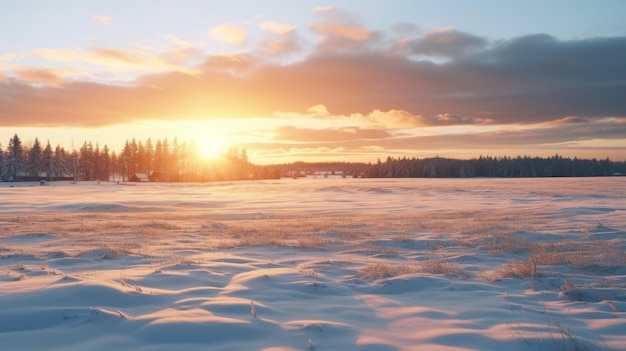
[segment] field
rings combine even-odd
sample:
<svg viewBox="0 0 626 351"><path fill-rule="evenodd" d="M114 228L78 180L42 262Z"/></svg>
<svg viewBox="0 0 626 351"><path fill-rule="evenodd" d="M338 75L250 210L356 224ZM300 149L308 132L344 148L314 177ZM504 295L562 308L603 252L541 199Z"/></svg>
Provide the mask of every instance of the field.
<svg viewBox="0 0 626 351"><path fill-rule="evenodd" d="M598 178L502 179L344 179L330 178L199 184L52 183L45 185L0 183L0 349L8 350L394 350L626 350L626 177Z"/></svg>

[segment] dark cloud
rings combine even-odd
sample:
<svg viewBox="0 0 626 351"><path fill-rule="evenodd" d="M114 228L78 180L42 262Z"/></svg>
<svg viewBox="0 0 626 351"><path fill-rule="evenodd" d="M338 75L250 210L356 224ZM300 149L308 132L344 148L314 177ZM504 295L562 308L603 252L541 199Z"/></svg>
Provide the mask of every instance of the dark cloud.
<svg viewBox="0 0 626 351"><path fill-rule="evenodd" d="M208 56L195 76L176 72L147 75L125 86L72 81L56 82L56 86L34 86L25 81L5 79L0 85L0 118L4 125L76 125L95 126L147 119L272 116L275 111L305 111L309 107L321 104L334 114L349 116L355 113L366 115L376 110L384 111L401 110L431 124L530 123L559 120L568 116L591 117L626 116L626 37L561 41L546 35L533 35L485 44L483 39L456 31L450 30L416 46L425 52L445 54L455 58L439 63L402 55L391 49L387 50L319 51L297 62L286 65L268 63L259 57L248 54ZM347 28L348 32L333 35L356 42L360 34L366 43L373 40L368 31L358 26L328 21L337 25L324 33ZM133 61L133 57L120 56L117 52L106 52L110 56L126 62ZM446 44L446 37L459 46Z"/></svg>
<svg viewBox="0 0 626 351"><path fill-rule="evenodd" d="M417 39L405 42L405 49L409 55L422 55L449 58L457 58L479 50L485 48L488 42L487 39L456 30L449 28L443 28L426 32L424 35Z"/></svg>
<svg viewBox="0 0 626 351"><path fill-rule="evenodd" d="M395 33L402 35L413 35L419 32L419 27L413 23L403 22L396 22L398 23L393 23L391 26L391 30Z"/></svg>
<svg viewBox="0 0 626 351"><path fill-rule="evenodd" d="M543 150L543 155L564 154L576 155L580 157L597 156L597 150L602 150L605 155L611 154L620 159L625 147L607 146L603 144L582 146L577 143L591 141L595 139L623 139L626 134L626 118L604 118L602 119L590 119L584 123L563 124L555 123L539 124L527 129L505 130L451 135L447 134L416 136L393 136L377 138L349 138L338 133L335 137L325 136L327 131L285 127L278 132L293 136L275 138L274 142L262 143L250 143L245 146L250 149L290 150L299 148L332 150L341 149L344 154L366 153L380 150L382 154L410 155L415 152L431 152L446 155L452 150L462 150L487 153L491 155L536 155L535 153L529 154L528 150ZM582 154L580 150L586 150L587 154Z"/></svg>
<svg viewBox="0 0 626 351"><path fill-rule="evenodd" d="M495 47L475 55L469 59L454 64L462 70L474 72L481 77L488 77L501 80L502 84L495 85L482 98L491 109L499 115L501 121L532 121L549 120L570 115L589 116L604 116L617 115L622 116L626 114L626 99L622 98L626 92L626 37L614 38L600 38L570 41L560 41L547 35L532 35L498 43ZM499 87L499 93L494 90Z"/></svg>
<svg viewBox="0 0 626 351"><path fill-rule="evenodd" d="M405 148L409 145L416 143L430 145L434 148L454 148L479 149L490 148L494 149L505 148L517 148L521 150L539 146L548 147L555 147L555 144L572 142L589 141L595 139L623 139L626 133L625 117L621 122L608 119L599 120L591 123L583 123L549 126L538 126L534 128L519 130L506 130L456 135L442 135L418 137L413 137L402 139L389 140L384 146L394 148Z"/></svg>
<svg viewBox="0 0 626 351"><path fill-rule="evenodd" d="M373 140L389 138L392 136L386 131L375 129L363 129L356 127L349 127L337 129L333 128L321 129L297 128L292 126L285 126L276 130L275 140L298 142L305 142L309 143L314 142L319 142L323 143L330 142L341 142L349 140Z"/></svg>

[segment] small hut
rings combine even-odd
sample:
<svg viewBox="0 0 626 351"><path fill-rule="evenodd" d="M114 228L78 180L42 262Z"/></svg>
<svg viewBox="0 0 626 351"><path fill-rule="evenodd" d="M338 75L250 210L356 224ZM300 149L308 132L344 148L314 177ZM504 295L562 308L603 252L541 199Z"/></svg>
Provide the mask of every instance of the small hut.
<svg viewBox="0 0 626 351"><path fill-rule="evenodd" d="M134 182L148 182L150 181L148 176L144 173L135 173L130 177L129 181Z"/></svg>

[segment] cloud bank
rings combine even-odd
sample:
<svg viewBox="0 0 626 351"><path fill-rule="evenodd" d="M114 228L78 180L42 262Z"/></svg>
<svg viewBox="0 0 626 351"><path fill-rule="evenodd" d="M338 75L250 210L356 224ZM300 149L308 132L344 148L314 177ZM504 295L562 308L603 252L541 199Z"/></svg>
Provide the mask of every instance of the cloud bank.
<svg viewBox="0 0 626 351"><path fill-rule="evenodd" d="M291 24L265 20L257 23L262 32L255 43L242 25L227 23L212 27L207 32L210 38L233 45L251 44L249 50L227 54L210 52L204 44L190 43L169 34L159 36L170 45L169 49L94 47L85 49L39 48L23 55L54 63L79 62L106 70L122 69L135 77L119 83L100 79L81 69L72 70L22 65L19 55L0 52L0 118L5 126L77 126L94 127L147 120L276 117L283 120L292 117L350 121L354 127L304 128L283 125L275 130L275 141L313 143L310 147L327 147L329 142L341 142L341 146L393 148L396 143L404 145L443 145L445 136L418 136L402 130L423 127L464 126L527 125L533 128L454 137L458 145L477 145L486 140L495 145L574 142L580 140L625 138L626 108L626 37L602 37L561 41L547 34L531 34L521 37L493 40L450 28L433 28L422 30L419 24L399 23L384 31L369 29L359 23L358 16L332 8L314 9L320 20L301 29ZM103 25L111 25L111 18L95 15L92 20Z"/></svg>

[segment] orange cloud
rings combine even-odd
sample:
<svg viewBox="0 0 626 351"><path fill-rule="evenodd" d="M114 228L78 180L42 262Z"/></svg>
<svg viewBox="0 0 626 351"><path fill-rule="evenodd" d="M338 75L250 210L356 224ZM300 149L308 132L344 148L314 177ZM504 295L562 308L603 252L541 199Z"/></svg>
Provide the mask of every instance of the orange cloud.
<svg viewBox="0 0 626 351"><path fill-rule="evenodd" d="M403 110L391 109L387 111L383 111L376 109L366 114L360 113L353 113L348 115L336 114L330 113L325 105L320 104L308 108L306 113L302 114L293 112L274 112L274 116L284 118L322 118L336 120L344 120L369 126L373 128L386 129L395 129L412 128L432 126L465 125L481 125L494 123L491 119L456 115L448 113L444 113L431 117L425 117L421 115L417 115Z"/></svg>
<svg viewBox="0 0 626 351"><path fill-rule="evenodd" d="M332 116L329 112L326 106L321 104L317 104L306 109L306 113L291 112L277 111L273 112L273 116L280 118L288 119L297 118L319 118L330 117Z"/></svg>
<svg viewBox="0 0 626 351"><path fill-rule="evenodd" d="M296 29L297 27L293 25L290 24L280 23L272 21L264 21L259 24L259 27L265 30L268 30L276 34L285 35L293 33Z"/></svg>
<svg viewBox="0 0 626 351"><path fill-rule="evenodd" d="M84 51L78 50L61 49L43 48L39 48L41 49L36 49L29 52L25 57L36 57L48 60L57 61L67 61L80 60L84 55Z"/></svg>
<svg viewBox="0 0 626 351"><path fill-rule="evenodd" d="M160 34L159 36L169 42L173 48L165 50L159 53L158 56L163 62L177 66L182 66L187 65L191 62L194 62L198 60L203 60L206 53L205 43L193 43L182 40L173 35Z"/></svg>
<svg viewBox="0 0 626 351"><path fill-rule="evenodd" d="M586 117L572 116L567 116L562 118L547 122L546 124L549 125L564 125L582 123L589 123L594 121L598 119L594 118Z"/></svg>
<svg viewBox="0 0 626 351"><path fill-rule="evenodd" d="M302 49L301 46L296 39L278 39L274 40L269 40L261 41L258 46L258 50L261 55L268 57L283 56L300 53Z"/></svg>
<svg viewBox="0 0 626 351"><path fill-rule="evenodd" d="M56 86L61 85L64 81L66 76L81 73L81 71L72 69L56 69L50 68L28 67L22 67L16 70L16 78L20 81L37 84L42 84Z"/></svg>
<svg viewBox="0 0 626 351"><path fill-rule="evenodd" d="M103 26L111 26L113 21L113 20L111 17L99 15L94 15L93 17L92 15L92 20L96 23Z"/></svg>
<svg viewBox="0 0 626 351"><path fill-rule="evenodd" d="M208 34L213 39L237 45L245 43L247 40L247 35L244 29L240 26L236 24L228 23L216 26L210 29Z"/></svg>
<svg viewBox="0 0 626 351"><path fill-rule="evenodd" d="M313 30L319 34L325 36L329 36L357 41L365 41L371 39L372 33L367 29L351 25L344 25L332 23L315 23L308 26Z"/></svg>
<svg viewBox="0 0 626 351"><path fill-rule="evenodd" d="M27 58L36 57L50 61L63 62L83 62L88 64L100 66L104 68L112 68L132 70L135 69L143 71L179 71L191 74L195 74L196 69L187 67L188 61L193 58L201 58L203 54L202 50L194 46L185 46L166 50L160 52L152 50L151 48L139 48L128 50L124 50L107 47L98 47L85 50L56 49L44 48L33 50L24 56ZM169 42L174 40L170 37L165 37ZM182 41L178 42L179 46Z"/></svg>
<svg viewBox="0 0 626 351"><path fill-rule="evenodd" d="M139 66L143 66L147 65L147 61L141 52L135 52L103 47L101 48L95 48L87 53L87 58L92 62L104 62L108 64L117 65Z"/></svg>
<svg viewBox="0 0 626 351"><path fill-rule="evenodd" d="M13 60L17 58L17 55L13 53L7 53L5 54L1 54L0 57L0 61L9 61Z"/></svg>
<svg viewBox="0 0 626 351"><path fill-rule="evenodd" d="M231 74L240 75L248 72L255 67L257 63L254 57L248 54L240 53L242 54L230 54L214 55L208 56L204 62L199 68L207 74Z"/></svg>
<svg viewBox="0 0 626 351"><path fill-rule="evenodd" d="M259 28L272 33L269 37L265 37L258 41L256 48L256 52L267 59L288 59L301 52L302 51L301 40L297 34L296 29L294 25L269 21L264 21L259 24Z"/></svg>
<svg viewBox="0 0 626 351"><path fill-rule="evenodd" d="M279 127L276 131L277 135L273 139L280 140L284 140L302 142L336 142L348 140L360 140L364 139L371 140L382 139L391 137L391 134L385 131L376 129L362 129L358 127L332 128L319 129L301 128L290 126Z"/></svg>
<svg viewBox="0 0 626 351"><path fill-rule="evenodd" d="M501 42L482 48L480 53L442 63L436 63L378 49L329 52L320 48L301 60L287 64L275 64L250 52L231 55L209 55L200 65L174 64L159 56L162 52L144 48L129 50L98 48L82 51L43 48L30 54L60 61L76 60L103 65L104 69L121 67L120 72L149 72L123 87L74 81L61 83L52 76L39 75L40 80L58 84L58 88L36 89L25 83L36 76L34 71L22 75L24 81L19 80L16 66L4 67L4 74L18 80L6 79L0 86L0 94L3 98L0 118L6 126L15 123L80 123L91 126L119 123L131 119L205 119L215 117L286 116L288 111L305 111L302 115L317 118L353 119L362 128L374 129L477 124L533 123L557 120L569 116L624 116L624 99L619 93L624 81L624 58L620 53L626 38L604 38L564 42L545 36L529 36ZM189 45L170 36L169 41L182 48ZM534 52L544 53L540 55L526 55ZM319 108L307 111L312 105Z"/></svg>
<svg viewBox="0 0 626 351"><path fill-rule="evenodd" d="M315 12L322 16L323 20L320 22L310 24L308 27L317 34L321 47L325 51L343 51L367 44L377 38L376 33L358 24L355 20L353 15L331 7L323 7L314 9Z"/></svg>

